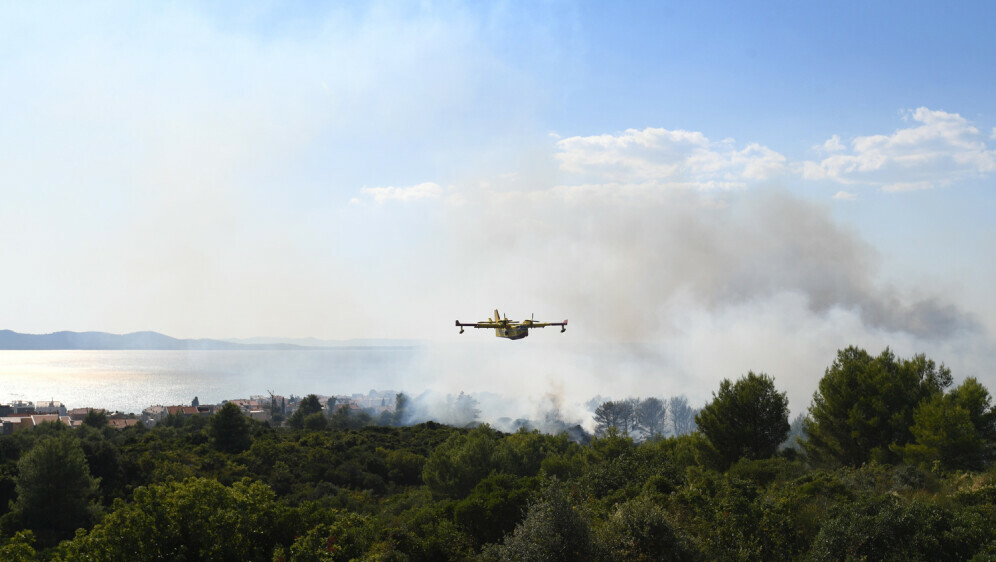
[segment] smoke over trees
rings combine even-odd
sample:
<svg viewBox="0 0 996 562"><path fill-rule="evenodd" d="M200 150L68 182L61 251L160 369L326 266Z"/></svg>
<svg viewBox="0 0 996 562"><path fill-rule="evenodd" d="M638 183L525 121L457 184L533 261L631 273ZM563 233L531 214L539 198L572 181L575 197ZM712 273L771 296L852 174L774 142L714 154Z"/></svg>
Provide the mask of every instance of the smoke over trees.
<svg viewBox="0 0 996 562"><path fill-rule="evenodd" d="M620 433L637 437L645 440L670 435L676 436L688 434L695 429L695 410L688 406L687 398L683 396L675 396L666 400L655 397L643 398L631 398L617 401L605 400L600 397L593 398L590 404L597 400L601 400L595 408L593 416L595 424L595 435L604 436L609 428L614 428Z"/></svg>
<svg viewBox="0 0 996 562"><path fill-rule="evenodd" d="M187 558L216 559L219 552L252 561L351 558L429 560L627 560L990 559L996 540L996 513L991 508L996 415L988 389L971 376L949 390L950 372L922 356L899 360L888 351L874 358L858 348L841 349L807 417L796 416L795 430L804 423L824 440L841 435L820 424L849 422L850 448L821 450L808 432L802 432L803 451L775 451L787 430L786 398L768 375L750 373L735 381L725 380L697 416L699 426L689 434L674 436L674 427L695 427L675 411L692 411L684 397L604 400L593 405L604 435L586 442L523 427L509 434L483 424L470 429L426 422L404 427L370 427L379 421L393 422L393 415L374 418L351 407L339 408L328 425L312 428L309 420L325 418L321 411L305 415L302 427L268 427L237 412L232 403L213 418L176 418L177 423L117 430L85 426L74 429L52 423L0 437L0 500L0 534L0 560L114 560ZM467 419L479 415L478 401L466 395L408 397L396 394L396 409L404 415L429 407ZM853 412L879 412L880 403L900 406L886 425L874 419L832 417L849 401ZM838 451L880 461L848 467ZM863 396L849 392L863 377L878 381L879 387L860 387ZM218 440L235 430L238 447ZM559 417L556 401L543 410ZM90 500L103 506L98 518ZM304 412L316 405L308 398Z"/></svg>
<svg viewBox="0 0 996 562"><path fill-rule="evenodd" d="M674 396L668 400L668 408L672 430L672 434L676 436L690 434L695 428L695 417L697 412L688 405L688 399L684 396Z"/></svg>
<svg viewBox="0 0 996 562"><path fill-rule="evenodd" d="M398 426L402 425L404 421L408 404L410 400L406 394L402 393L397 393L395 399L395 407L393 415L391 419L391 425Z"/></svg>
<svg viewBox="0 0 996 562"><path fill-rule="evenodd" d="M629 433L633 411L632 404L626 400L621 401L608 401L603 403L596 408L594 415L596 435L603 436L609 428L615 428L625 434Z"/></svg>
<svg viewBox="0 0 996 562"><path fill-rule="evenodd" d="M640 402L636 410L637 423L639 427L648 437L652 438L663 434L666 426L666 418L667 412L666 403L661 399L654 397L650 397Z"/></svg>

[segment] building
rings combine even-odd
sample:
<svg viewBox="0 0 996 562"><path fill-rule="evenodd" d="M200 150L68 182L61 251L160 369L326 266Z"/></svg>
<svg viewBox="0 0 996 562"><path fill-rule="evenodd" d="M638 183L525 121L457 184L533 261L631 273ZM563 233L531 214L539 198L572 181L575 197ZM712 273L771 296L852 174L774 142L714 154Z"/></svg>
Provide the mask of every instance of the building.
<svg viewBox="0 0 996 562"><path fill-rule="evenodd" d="M35 427L43 423L49 422L62 423L68 426L72 427L72 420L67 416L61 416L58 414L34 414L26 418L22 418L22 420L30 419L31 427Z"/></svg>
<svg viewBox="0 0 996 562"><path fill-rule="evenodd" d="M21 418L11 418L4 416L0 416L0 435L8 435L14 433L16 430L21 429Z"/></svg>
<svg viewBox="0 0 996 562"><path fill-rule="evenodd" d="M166 406L165 408L168 416L194 416L199 415L199 406Z"/></svg>
<svg viewBox="0 0 996 562"><path fill-rule="evenodd" d="M61 402L50 400L48 401L38 401L34 403L34 409L36 413L43 414L56 414L60 416L64 416L68 414L66 408Z"/></svg>
<svg viewBox="0 0 996 562"><path fill-rule="evenodd" d="M0 434L10 434L30 426L30 420L29 416L21 417L9 416L0 417ZM25 418L29 419L25 422Z"/></svg>
<svg viewBox="0 0 996 562"><path fill-rule="evenodd" d="M150 406L142 410L141 417L144 422L151 427L160 422L167 416L167 407L160 405L153 405L155 406Z"/></svg>
<svg viewBox="0 0 996 562"><path fill-rule="evenodd" d="M270 412L267 410L250 410L246 415L250 418L254 420L262 422L267 421L271 419Z"/></svg>
<svg viewBox="0 0 996 562"><path fill-rule="evenodd" d="M68 410L64 415L66 415L75 422L77 421L82 422L91 411L107 414L106 410L99 408L82 407L84 408L76 408Z"/></svg>
<svg viewBox="0 0 996 562"><path fill-rule="evenodd" d="M34 403L29 401L24 401L18 400L16 401L12 401L9 405L12 409L12 413L17 414L17 413L34 412Z"/></svg>

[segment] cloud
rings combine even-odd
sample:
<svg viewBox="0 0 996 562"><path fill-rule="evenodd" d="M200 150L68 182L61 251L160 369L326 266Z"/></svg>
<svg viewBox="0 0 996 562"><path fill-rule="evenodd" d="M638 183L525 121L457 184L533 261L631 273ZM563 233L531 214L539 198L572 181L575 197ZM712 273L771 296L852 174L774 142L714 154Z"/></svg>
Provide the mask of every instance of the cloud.
<svg viewBox="0 0 996 562"><path fill-rule="evenodd" d="M857 199L856 194L844 191L838 191L833 197L834 200L849 201L853 201Z"/></svg>
<svg viewBox="0 0 996 562"><path fill-rule="evenodd" d="M423 199L439 198L444 191L438 184L431 182L426 182L408 187L392 187L394 186L370 188L365 187L361 189L361 192L372 196L377 204L382 204L389 201L399 201L406 202Z"/></svg>
<svg viewBox="0 0 996 562"><path fill-rule="evenodd" d="M803 176L807 179L829 179L848 185L859 184L872 185L887 191L906 191L946 186L958 180L984 176L996 169L996 151L988 149L982 132L958 114L920 107L906 116L920 125L894 131L891 135L875 135L858 137L851 141L849 150L845 149L836 134L822 146L831 155L818 162L808 161L802 164Z"/></svg>
<svg viewBox="0 0 996 562"><path fill-rule="evenodd" d="M626 184L651 184L658 187L699 189L704 190L742 188L749 182L768 179L785 172L785 156L755 142L737 151L732 139L713 142L700 132L654 128L646 128L642 130L628 129L622 133L571 137L559 140L556 144L558 151L556 157L563 171L579 175L588 180Z"/></svg>
<svg viewBox="0 0 996 562"><path fill-rule="evenodd" d="M916 124L893 133L857 137L845 144L836 133L814 149L825 157L818 161L789 162L783 154L755 141L739 148L731 138L713 142L701 132L660 128L628 129L620 133L556 138L556 158L561 171L571 175L578 185L601 186L616 189L638 187L646 189L677 188L704 191L719 191L743 188L792 173L806 180L830 180L847 185L872 185L887 191L913 191L950 185L958 181L985 176L996 169L996 151L987 148L987 135L958 114L920 107L905 116Z"/></svg>
<svg viewBox="0 0 996 562"><path fill-rule="evenodd" d="M822 145L819 149L827 153L834 153L841 152L847 149L845 147L840 141L840 137L835 134Z"/></svg>

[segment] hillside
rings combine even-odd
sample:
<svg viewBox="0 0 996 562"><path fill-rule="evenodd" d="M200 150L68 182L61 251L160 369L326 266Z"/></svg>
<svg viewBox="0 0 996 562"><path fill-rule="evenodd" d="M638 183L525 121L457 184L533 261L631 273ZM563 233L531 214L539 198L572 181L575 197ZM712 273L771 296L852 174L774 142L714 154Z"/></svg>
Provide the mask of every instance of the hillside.
<svg viewBox="0 0 996 562"><path fill-rule="evenodd" d="M302 346L284 343L246 344L210 339L179 339L155 332L149 331L137 332L121 335L102 332L82 332L62 331L49 334L24 334L8 330L0 330L0 350L242 350L265 349L306 349Z"/></svg>

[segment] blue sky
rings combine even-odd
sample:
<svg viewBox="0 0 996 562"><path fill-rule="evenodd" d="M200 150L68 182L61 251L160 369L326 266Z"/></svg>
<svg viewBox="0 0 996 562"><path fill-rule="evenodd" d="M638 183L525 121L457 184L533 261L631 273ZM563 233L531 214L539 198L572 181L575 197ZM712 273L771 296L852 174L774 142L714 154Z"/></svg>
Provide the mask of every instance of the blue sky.
<svg viewBox="0 0 996 562"><path fill-rule="evenodd" d="M994 79L979 62L992 59L993 46L986 33L986 7L963 9L937 3L842 2L834 3L702 3L671 8L653 2L621 19L610 13L592 14L593 22L608 21L593 32L598 41L590 50L598 82L608 85L609 96L595 98L598 104L620 95L638 101L621 119L625 121L653 118L680 121L681 128L697 128L712 136L725 135L818 142L821 134L866 135L868 126L891 127L897 108L930 107L943 110L945 104L957 104L969 118L986 111L985 89ZM619 128L619 122L599 124L606 129Z"/></svg>
<svg viewBox="0 0 996 562"><path fill-rule="evenodd" d="M628 392L689 385L702 395L719 380L754 368L790 380L792 399L802 401L837 349L853 343L877 352L889 344L903 356L921 352L984 379L995 355L993 180L996 169L996 43L989 28L996 11L991 3L788 2L632 3L517 2L327 3L40 3L0 4L0 225L4 329L40 333L65 329L122 332L150 329L181 337L393 337L451 341L453 319L483 319L496 305L514 316L571 317L571 344L649 345L657 358L626 362Z"/></svg>

